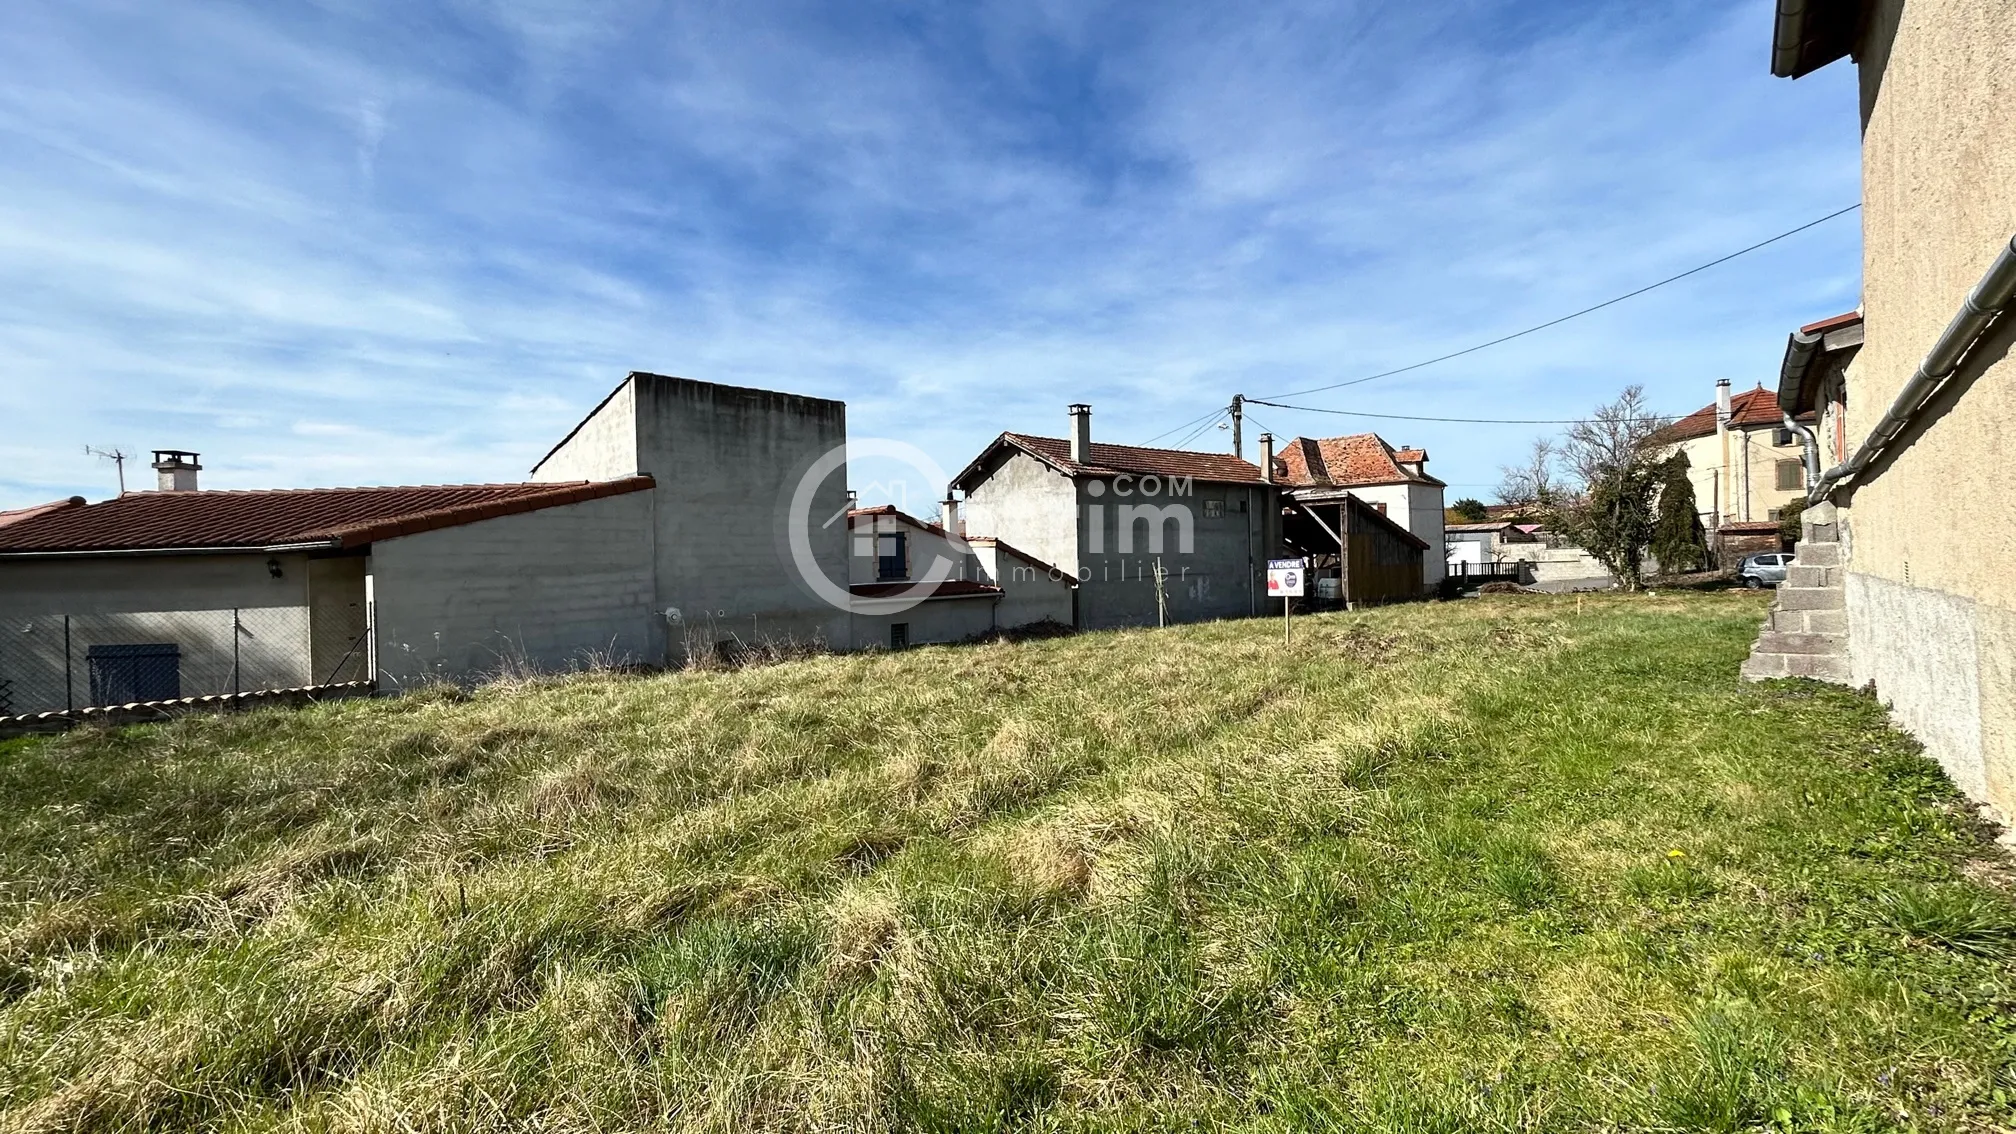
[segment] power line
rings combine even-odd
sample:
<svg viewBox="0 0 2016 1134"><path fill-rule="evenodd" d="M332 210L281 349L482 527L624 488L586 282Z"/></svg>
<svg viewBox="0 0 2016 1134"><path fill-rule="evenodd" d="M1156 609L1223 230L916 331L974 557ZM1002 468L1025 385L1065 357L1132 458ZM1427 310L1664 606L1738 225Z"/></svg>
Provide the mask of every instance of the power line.
<svg viewBox="0 0 2016 1134"><path fill-rule="evenodd" d="M1173 447L1180 449L1189 444L1216 425L1219 420L1229 412L1229 408L1220 411L1202 425L1188 434L1180 441Z"/></svg>
<svg viewBox="0 0 2016 1134"><path fill-rule="evenodd" d="M1329 408L1290 405L1264 399L1246 398L1246 404L1260 404L1298 411L1394 420L1452 423L1540 425L1559 424L1583 424L1598 420L1591 418L1563 419L1497 419L1390 414ZM1635 417L1615 419L1639 422L1649 422L1675 420L1669 416L1647 415Z"/></svg>
<svg viewBox="0 0 2016 1134"><path fill-rule="evenodd" d="M1188 429L1207 418L1211 418L1215 422L1216 416L1228 412L1227 407L1218 407L1198 417L1167 430L1141 443L1143 447L1151 445L1156 441L1183 430Z"/></svg>
<svg viewBox="0 0 2016 1134"><path fill-rule="evenodd" d="M1600 310L1686 278L1777 242L1860 208L1859 202L1728 254L1653 283L1563 316L1491 340L1420 362L1355 379L1292 392L1268 395L1273 398L1294 397L1351 386L1412 371L1496 346Z"/></svg>

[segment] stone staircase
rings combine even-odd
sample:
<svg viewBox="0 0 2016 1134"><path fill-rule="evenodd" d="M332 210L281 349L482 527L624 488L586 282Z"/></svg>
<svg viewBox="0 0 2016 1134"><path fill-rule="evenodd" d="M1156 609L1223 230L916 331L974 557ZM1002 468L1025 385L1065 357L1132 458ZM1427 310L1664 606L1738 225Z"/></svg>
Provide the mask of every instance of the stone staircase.
<svg viewBox="0 0 2016 1134"><path fill-rule="evenodd" d="M1803 514L1803 533L1786 580L1779 586L1766 623L1741 671L1745 679L1754 681L1786 677L1806 677L1846 684L1851 680L1842 562L1835 506L1825 503L1810 508Z"/></svg>

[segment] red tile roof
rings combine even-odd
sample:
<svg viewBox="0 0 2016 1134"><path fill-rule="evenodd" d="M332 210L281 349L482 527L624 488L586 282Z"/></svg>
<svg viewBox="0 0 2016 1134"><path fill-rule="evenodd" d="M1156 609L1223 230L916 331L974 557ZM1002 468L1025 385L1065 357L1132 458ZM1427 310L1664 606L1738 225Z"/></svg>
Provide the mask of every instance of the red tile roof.
<svg viewBox="0 0 2016 1134"><path fill-rule="evenodd" d="M935 599L1001 595L1001 587L970 580L947 580L928 587L912 582L865 583L850 585L850 592L854 597L867 598L917 597L918 591L912 589L922 587L921 594L928 599Z"/></svg>
<svg viewBox="0 0 2016 1134"><path fill-rule="evenodd" d="M1090 449L1091 462L1083 464L1071 460L1068 440L1011 433L1004 433L954 480L961 486L999 446L1007 445L1025 451L1070 476L1153 475L1163 477L1187 477L1207 482L1253 484L1264 483L1258 466L1232 455L1109 444L1093 442Z"/></svg>
<svg viewBox="0 0 2016 1134"><path fill-rule="evenodd" d="M893 517L913 527L949 538L951 533L940 525L927 522L903 512L891 504L871 507L851 509L848 513L850 529L857 526L854 521L861 518L885 516Z"/></svg>
<svg viewBox="0 0 2016 1134"><path fill-rule="evenodd" d="M1276 456L1276 478L1290 487L1353 487L1403 483L1442 484L1430 475L1409 473L1399 462L1426 462L1427 452L1417 449L1395 450L1374 432L1325 439L1293 438Z"/></svg>
<svg viewBox="0 0 2016 1134"><path fill-rule="evenodd" d="M1723 533L1746 534L1772 533L1780 530L1779 521L1751 521L1729 522L1720 525L1718 531Z"/></svg>
<svg viewBox="0 0 2016 1134"><path fill-rule="evenodd" d="M1062 571L1053 565L1034 556L996 537L986 536L970 536L966 538L971 545L994 547L1001 551L1021 559L1031 565L1042 569L1054 579L1063 581L1073 586L1077 585L1078 579L1073 575Z"/></svg>
<svg viewBox="0 0 2016 1134"><path fill-rule="evenodd" d="M1799 328L1800 333L1809 335L1822 334L1861 322L1864 316L1858 311L1852 311L1805 325Z"/></svg>
<svg viewBox="0 0 2016 1134"><path fill-rule="evenodd" d="M1782 426L1781 412L1774 393L1767 392L1761 383L1752 390L1734 394L1731 399L1730 429L1756 429ZM1716 404L1712 403L1683 417L1657 435L1658 440L1670 443L1714 435L1716 431ZM1813 415L1810 411L1798 416L1797 421L1812 421Z"/></svg>
<svg viewBox="0 0 2016 1134"><path fill-rule="evenodd" d="M25 508L0 512L0 528L25 521L55 511L84 505L87 501L79 495L64 499Z"/></svg>
<svg viewBox="0 0 2016 1134"><path fill-rule="evenodd" d="M238 491L134 492L95 504L46 505L34 514L0 526L0 554L44 552L251 549L301 544L354 547L379 540L651 488L652 478L640 475L615 481Z"/></svg>

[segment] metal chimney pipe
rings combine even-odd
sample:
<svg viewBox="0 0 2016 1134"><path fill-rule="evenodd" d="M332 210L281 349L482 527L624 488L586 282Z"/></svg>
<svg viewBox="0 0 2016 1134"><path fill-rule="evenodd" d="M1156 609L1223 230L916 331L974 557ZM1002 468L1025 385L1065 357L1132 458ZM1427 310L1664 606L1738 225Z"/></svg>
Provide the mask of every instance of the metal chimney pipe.
<svg viewBox="0 0 2016 1134"><path fill-rule="evenodd" d="M1726 429L1732 414L1732 392L1730 379L1717 380L1716 387L1716 422L1718 431Z"/></svg>
<svg viewBox="0 0 2016 1134"><path fill-rule="evenodd" d="M1090 451L1091 445L1091 408L1089 404L1075 403L1068 407L1070 417L1069 456L1073 462L1083 465L1093 464Z"/></svg>
<svg viewBox="0 0 2016 1134"><path fill-rule="evenodd" d="M1261 450L1260 461L1261 478L1264 482L1273 483L1274 479L1273 464L1273 437L1271 433L1262 433L1259 438Z"/></svg>

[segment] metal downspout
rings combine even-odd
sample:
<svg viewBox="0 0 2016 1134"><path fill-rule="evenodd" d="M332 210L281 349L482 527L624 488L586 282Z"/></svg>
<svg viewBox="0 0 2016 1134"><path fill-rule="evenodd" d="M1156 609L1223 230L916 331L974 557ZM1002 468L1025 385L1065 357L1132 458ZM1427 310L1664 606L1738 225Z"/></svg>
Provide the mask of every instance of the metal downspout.
<svg viewBox="0 0 2016 1134"><path fill-rule="evenodd" d="M1788 430L1797 434L1802 438L1804 477L1807 490L1811 492L1818 483L1821 476L1817 436L1811 427L1797 423L1791 414L1781 410L1781 416L1784 424Z"/></svg>
<svg viewBox="0 0 2016 1134"><path fill-rule="evenodd" d="M1809 504L1827 500L1839 482L1864 470L1910 422L2016 294L2016 237L2012 237L1967 297L1961 309L1939 337L1918 368L1851 458L1822 475L1809 496Z"/></svg>

